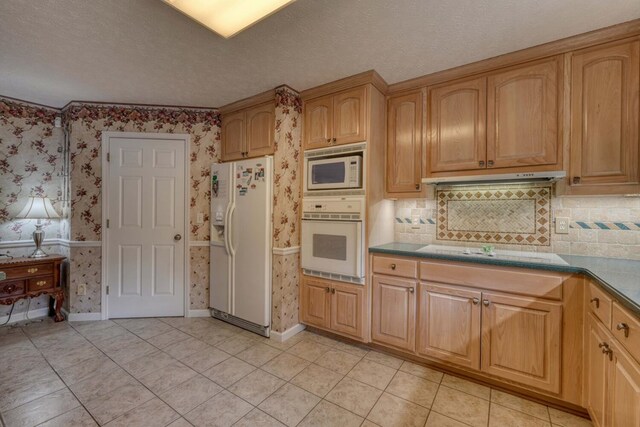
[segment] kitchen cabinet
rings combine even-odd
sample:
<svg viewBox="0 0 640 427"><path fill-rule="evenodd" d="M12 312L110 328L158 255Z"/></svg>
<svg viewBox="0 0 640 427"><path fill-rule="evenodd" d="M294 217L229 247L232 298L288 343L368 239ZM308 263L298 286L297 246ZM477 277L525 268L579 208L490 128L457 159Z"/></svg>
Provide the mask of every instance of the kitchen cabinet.
<svg viewBox="0 0 640 427"><path fill-rule="evenodd" d="M640 367L626 354L614 339L611 346L611 358L606 359L610 364L610 373L607 383L610 389L608 411L608 418L609 422L605 424L615 427L632 426L640 426Z"/></svg>
<svg viewBox="0 0 640 427"><path fill-rule="evenodd" d="M569 185L583 194L606 194L631 192L630 185L637 185L640 181L639 129L640 79L640 40L636 39L619 41L577 51L571 54L571 125Z"/></svg>
<svg viewBox="0 0 640 427"><path fill-rule="evenodd" d="M487 76L487 168L508 168L533 165L548 165L557 163L561 144L559 128L559 105L561 98L559 88L561 69L560 56L549 60L509 69Z"/></svg>
<svg viewBox="0 0 640 427"><path fill-rule="evenodd" d="M222 130L221 155L222 161L231 161L245 158L258 157L273 154L274 150L275 114L275 106L273 102L266 103L223 115L222 120Z"/></svg>
<svg viewBox="0 0 640 427"><path fill-rule="evenodd" d="M387 118L386 187L387 193L419 193L421 189L423 141L423 90L390 97L387 103Z"/></svg>
<svg viewBox="0 0 640 427"><path fill-rule="evenodd" d="M309 276L302 276L300 316L303 323L360 340L364 339L365 331L365 318L364 307L365 295L363 286L316 278Z"/></svg>
<svg viewBox="0 0 640 427"><path fill-rule="evenodd" d="M406 350L413 351L415 342L415 318L416 296L415 292L417 285L417 281L374 274L372 282L372 298L373 302L372 313L372 328L371 335L374 342L395 347Z"/></svg>
<svg viewBox="0 0 640 427"><path fill-rule="evenodd" d="M301 292L301 318L303 323L324 328L329 328L331 323L331 289L328 283L324 281L311 278L305 276L302 281Z"/></svg>
<svg viewBox="0 0 640 427"><path fill-rule="evenodd" d="M556 393L560 391L562 304L535 298L488 292L482 292L482 358L481 371L534 387Z"/></svg>
<svg viewBox="0 0 640 427"><path fill-rule="evenodd" d="M310 149L321 148L334 145L339 145L365 141L367 137L366 127L366 87L362 86L333 94L313 99L305 102L304 143L304 149Z"/></svg>
<svg viewBox="0 0 640 427"><path fill-rule="evenodd" d="M429 153L428 158L429 172L457 171L481 169L486 168L486 77L472 79L459 82L448 83L429 89L428 127L429 131Z"/></svg>
<svg viewBox="0 0 640 427"><path fill-rule="evenodd" d="M609 346L607 333L603 327L589 315L587 320L586 329L587 333L585 341L584 357L585 365L585 378L584 405L588 410L591 416L593 424L597 427L604 426L606 398L607 394L607 373L609 362L603 354L603 350L605 344Z"/></svg>
<svg viewBox="0 0 640 427"><path fill-rule="evenodd" d="M480 302L482 295L480 291L451 286L427 283L420 283L419 290L417 340L416 348L419 354L479 370L480 362L481 328L480 330L481 308Z"/></svg>
<svg viewBox="0 0 640 427"><path fill-rule="evenodd" d="M539 167L559 164L561 141L559 105L562 98L560 79L562 74L561 57L510 68L472 79L446 83L429 88L429 153L427 173L468 171L504 168Z"/></svg>

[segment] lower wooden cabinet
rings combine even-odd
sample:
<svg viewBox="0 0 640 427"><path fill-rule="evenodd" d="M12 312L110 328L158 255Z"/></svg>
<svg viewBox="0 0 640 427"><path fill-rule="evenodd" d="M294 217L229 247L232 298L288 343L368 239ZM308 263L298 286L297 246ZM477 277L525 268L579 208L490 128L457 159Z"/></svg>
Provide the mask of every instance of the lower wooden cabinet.
<svg viewBox="0 0 640 427"><path fill-rule="evenodd" d="M482 371L491 374L554 393L560 392L561 378L561 345L562 307L561 303L549 302L538 298L506 295L497 293L482 292Z"/></svg>
<svg viewBox="0 0 640 427"><path fill-rule="evenodd" d="M419 289L417 341L416 350L419 354L475 369L480 369L481 330L480 326L481 312L481 292L452 286L421 283Z"/></svg>
<svg viewBox="0 0 640 427"><path fill-rule="evenodd" d="M302 281L301 294L300 316L303 323L325 329L360 340L364 339L365 334L364 319L364 287L360 285L355 285L304 276Z"/></svg>
<svg viewBox="0 0 640 427"><path fill-rule="evenodd" d="M590 414L594 425L598 427L617 427L636 426L640 425L640 368L600 322L592 314L588 314L587 321L585 347L585 378L584 403Z"/></svg>
<svg viewBox="0 0 640 427"><path fill-rule="evenodd" d="M371 335L374 342L393 346L405 350L414 351L415 343L415 326L416 292L417 282L413 280L402 279L379 275L374 275L372 282L372 328Z"/></svg>

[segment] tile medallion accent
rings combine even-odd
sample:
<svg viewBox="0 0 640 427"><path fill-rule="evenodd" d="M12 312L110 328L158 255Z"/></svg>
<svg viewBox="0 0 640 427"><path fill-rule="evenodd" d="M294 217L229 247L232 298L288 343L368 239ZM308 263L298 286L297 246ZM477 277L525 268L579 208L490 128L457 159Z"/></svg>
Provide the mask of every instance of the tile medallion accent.
<svg viewBox="0 0 640 427"><path fill-rule="evenodd" d="M539 186L507 185L490 187L474 186L443 189L437 191L437 239L467 242L498 243L510 243L523 245L550 246L551 210L550 206L551 186Z"/></svg>

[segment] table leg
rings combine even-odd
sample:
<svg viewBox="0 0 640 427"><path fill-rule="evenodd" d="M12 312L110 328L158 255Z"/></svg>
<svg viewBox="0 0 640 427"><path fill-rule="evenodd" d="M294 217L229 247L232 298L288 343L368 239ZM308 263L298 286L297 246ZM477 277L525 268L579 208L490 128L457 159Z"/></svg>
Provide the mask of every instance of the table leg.
<svg viewBox="0 0 640 427"><path fill-rule="evenodd" d="M61 312L62 307L64 300L64 292L60 292L56 294L55 299L55 314L54 321L56 322L60 322L65 320L64 317Z"/></svg>

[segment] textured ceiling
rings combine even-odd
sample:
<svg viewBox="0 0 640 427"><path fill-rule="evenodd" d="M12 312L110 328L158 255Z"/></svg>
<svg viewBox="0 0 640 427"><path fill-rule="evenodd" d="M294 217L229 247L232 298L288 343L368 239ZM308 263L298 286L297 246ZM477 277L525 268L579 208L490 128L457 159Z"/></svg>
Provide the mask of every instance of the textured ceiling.
<svg viewBox="0 0 640 427"><path fill-rule="evenodd" d="M220 106L285 83L300 90L374 68L391 84L403 80L640 17L640 0L300 0L230 40L222 39L158 0L0 0L0 94L59 107L72 100L203 106Z"/></svg>

